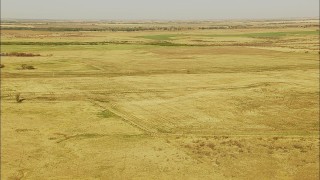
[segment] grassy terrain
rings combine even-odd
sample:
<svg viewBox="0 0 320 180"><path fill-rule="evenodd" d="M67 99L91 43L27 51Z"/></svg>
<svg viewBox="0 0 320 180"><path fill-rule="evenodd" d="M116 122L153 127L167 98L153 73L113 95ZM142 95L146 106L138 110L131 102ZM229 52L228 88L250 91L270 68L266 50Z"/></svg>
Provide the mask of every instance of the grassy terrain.
<svg viewBox="0 0 320 180"><path fill-rule="evenodd" d="M257 179L319 179L319 40L318 21L311 20L278 21L215 22L120 22L116 23L96 22L4 22L1 34L1 52L11 55L1 57L1 88L1 179ZM119 31L123 28L144 27L134 31ZM19 92L24 101L17 104L16 96ZM36 69L21 69L21 65L30 65ZM23 53L37 54L29 57L17 56ZM100 30L94 31L87 30L91 26ZM60 30L47 29L54 26ZM60 29L76 28L71 31Z"/></svg>

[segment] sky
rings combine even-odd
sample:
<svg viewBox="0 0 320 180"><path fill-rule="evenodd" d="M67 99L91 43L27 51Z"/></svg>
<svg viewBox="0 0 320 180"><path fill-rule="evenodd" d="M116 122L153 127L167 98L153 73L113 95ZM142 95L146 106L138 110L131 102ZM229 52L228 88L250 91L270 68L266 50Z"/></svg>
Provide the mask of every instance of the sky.
<svg viewBox="0 0 320 180"><path fill-rule="evenodd" d="M290 18L319 17L319 0L1 0L1 19L11 18L18 19L62 19L105 20L194 20L234 19L267 19Z"/></svg>

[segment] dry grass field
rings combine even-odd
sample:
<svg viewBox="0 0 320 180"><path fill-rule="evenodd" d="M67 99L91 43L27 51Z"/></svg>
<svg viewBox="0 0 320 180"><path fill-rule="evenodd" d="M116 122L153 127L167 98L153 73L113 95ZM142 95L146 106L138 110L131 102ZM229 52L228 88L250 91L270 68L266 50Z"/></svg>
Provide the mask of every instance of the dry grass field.
<svg viewBox="0 0 320 180"><path fill-rule="evenodd" d="M279 179L314 180L319 179L319 33L318 20L305 20L176 22L104 22L4 21L1 25L1 126L1 179L15 180L32 179L227 179Z"/></svg>

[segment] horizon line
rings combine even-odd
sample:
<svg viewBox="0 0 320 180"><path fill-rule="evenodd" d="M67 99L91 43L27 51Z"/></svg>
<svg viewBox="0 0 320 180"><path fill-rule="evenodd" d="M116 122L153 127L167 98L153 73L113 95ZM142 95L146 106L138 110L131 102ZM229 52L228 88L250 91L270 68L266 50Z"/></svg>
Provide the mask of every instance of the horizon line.
<svg viewBox="0 0 320 180"><path fill-rule="evenodd" d="M10 20L25 21L29 20L40 21L227 21L246 20L320 20L320 16L316 17L312 17L289 17L269 18L220 18L214 19L210 18L206 19L205 18L197 19L113 19L109 19L105 18L105 19L81 18L77 19L73 18L69 18L65 19L61 18L7 18L9 17L4 18L0 17L1 21L4 20Z"/></svg>

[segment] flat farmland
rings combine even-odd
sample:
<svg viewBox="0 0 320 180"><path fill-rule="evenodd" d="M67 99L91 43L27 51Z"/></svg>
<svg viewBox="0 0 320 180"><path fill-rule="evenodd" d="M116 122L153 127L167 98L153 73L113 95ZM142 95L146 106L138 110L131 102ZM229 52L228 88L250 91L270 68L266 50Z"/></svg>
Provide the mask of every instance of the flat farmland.
<svg viewBox="0 0 320 180"><path fill-rule="evenodd" d="M1 178L6 179L257 179L319 179L319 37L318 20L294 20L288 21L275 21L153 22L42 22L21 21L1 23L1 40L1 102ZM23 101L18 103L17 94Z"/></svg>

